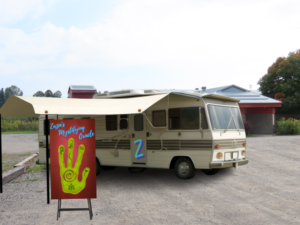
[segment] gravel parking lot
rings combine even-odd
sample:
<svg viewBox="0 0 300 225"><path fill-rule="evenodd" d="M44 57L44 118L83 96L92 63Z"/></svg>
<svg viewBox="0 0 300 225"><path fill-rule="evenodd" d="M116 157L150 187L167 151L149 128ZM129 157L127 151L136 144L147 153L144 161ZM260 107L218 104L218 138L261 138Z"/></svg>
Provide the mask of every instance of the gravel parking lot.
<svg viewBox="0 0 300 225"><path fill-rule="evenodd" d="M247 156L250 164L234 169L226 169L213 176L207 176L198 170L196 177L190 180L181 180L176 178L173 170L159 170L149 169L142 173L129 173L127 168L118 168L113 171L106 171L97 177L97 199L92 200L94 218L90 222L88 212L62 212L58 223L56 220L57 200L53 200L50 205L46 205L46 173L39 173L25 174L15 179L18 183L9 183L4 185L4 193L0 195L0 224L273 224L300 224L300 166L299 162L300 154L300 136L271 136L267 137L256 137L247 139ZM87 207L87 200L62 200L62 207ZM37 181L27 181L37 179Z"/></svg>
<svg viewBox="0 0 300 225"><path fill-rule="evenodd" d="M39 134L36 133L32 134L2 134L2 153L17 154L26 153L30 152L31 153L37 153L39 150L38 139L38 135Z"/></svg>

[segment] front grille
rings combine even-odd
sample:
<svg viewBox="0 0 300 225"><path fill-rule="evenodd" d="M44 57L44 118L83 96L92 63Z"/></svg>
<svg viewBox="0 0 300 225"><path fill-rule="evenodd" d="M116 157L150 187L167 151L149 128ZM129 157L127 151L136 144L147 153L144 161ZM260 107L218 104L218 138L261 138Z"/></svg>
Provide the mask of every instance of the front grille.
<svg viewBox="0 0 300 225"><path fill-rule="evenodd" d="M243 147L243 143L247 142L246 141L245 139L240 139L236 140L233 139L229 140L216 140L214 141L214 145L218 144L220 145L220 149L228 149L241 148Z"/></svg>

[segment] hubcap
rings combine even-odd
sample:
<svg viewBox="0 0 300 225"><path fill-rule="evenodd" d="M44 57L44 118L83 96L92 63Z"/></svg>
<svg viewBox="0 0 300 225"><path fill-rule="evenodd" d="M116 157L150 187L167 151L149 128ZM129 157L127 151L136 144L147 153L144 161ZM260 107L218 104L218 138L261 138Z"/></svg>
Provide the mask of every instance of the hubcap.
<svg viewBox="0 0 300 225"><path fill-rule="evenodd" d="M187 175L189 172L189 164L186 162L181 162L178 167L179 168L178 172L182 175Z"/></svg>

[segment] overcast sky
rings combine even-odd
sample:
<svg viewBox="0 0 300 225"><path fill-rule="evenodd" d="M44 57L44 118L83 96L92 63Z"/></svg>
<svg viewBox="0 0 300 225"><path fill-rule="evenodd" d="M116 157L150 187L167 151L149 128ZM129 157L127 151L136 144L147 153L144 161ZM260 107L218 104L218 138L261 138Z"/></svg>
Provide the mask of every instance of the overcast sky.
<svg viewBox="0 0 300 225"><path fill-rule="evenodd" d="M195 89L204 86L210 88L234 84L247 89L258 89L257 81L267 73L267 69L276 59L300 48L300 1L294 0L157 0L11 0L0 0L0 89L15 85L24 91L24 96L32 96L36 91L60 90L66 98L69 85L92 84L101 92L123 89Z"/></svg>

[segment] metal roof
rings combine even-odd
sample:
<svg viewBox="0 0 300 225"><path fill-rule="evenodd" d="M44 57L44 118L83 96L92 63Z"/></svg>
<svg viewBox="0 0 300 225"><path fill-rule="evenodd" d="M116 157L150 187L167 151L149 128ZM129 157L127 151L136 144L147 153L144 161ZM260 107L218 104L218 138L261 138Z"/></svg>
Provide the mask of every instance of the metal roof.
<svg viewBox="0 0 300 225"><path fill-rule="evenodd" d="M74 90L96 90L95 86L91 85L71 85L70 84L69 89Z"/></svg>
<svg viewBox="0 0 300 225"><path fill-rule="evenodd" d="M204 91L200 90L204 93L217 94L226 96L236 98L240 100L239 104L282 104L282 102L266 96L260 94L260 92L256 91L247 90L243 88L233 84L234 85L229 85L215 88L207 89Z"/></svg>

